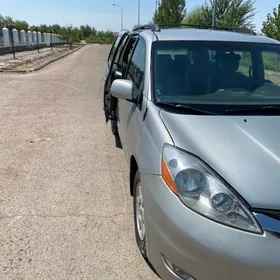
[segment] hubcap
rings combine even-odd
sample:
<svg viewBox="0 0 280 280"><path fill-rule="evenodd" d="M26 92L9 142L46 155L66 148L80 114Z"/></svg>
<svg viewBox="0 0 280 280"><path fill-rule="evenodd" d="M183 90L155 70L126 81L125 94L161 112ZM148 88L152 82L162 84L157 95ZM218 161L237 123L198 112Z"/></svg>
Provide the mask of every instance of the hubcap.
<svg viewBox="0 0 280 280"><path fill-rule="evenodd" d="M144 216L144 212L143 193L143 189L141 183L139 182L136 188L136 218L138 234L142 242L144 240L146 232Z"/></svg>

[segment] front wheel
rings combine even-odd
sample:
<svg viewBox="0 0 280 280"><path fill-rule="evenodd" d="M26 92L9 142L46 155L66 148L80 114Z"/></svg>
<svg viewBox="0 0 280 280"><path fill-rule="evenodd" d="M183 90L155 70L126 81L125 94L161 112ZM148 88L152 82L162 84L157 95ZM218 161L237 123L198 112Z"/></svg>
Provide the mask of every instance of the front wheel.
<svg viewBox="0 0 280 280"><path fill-rule="evenodd" d="M137 171L135 176L134 183L134 217L135 231L136 241L139 249L142 255L145 259L147 259L146 246L146 227L144 215L144 204L143 191L143 187L141 183L139 171Z"/></svg>

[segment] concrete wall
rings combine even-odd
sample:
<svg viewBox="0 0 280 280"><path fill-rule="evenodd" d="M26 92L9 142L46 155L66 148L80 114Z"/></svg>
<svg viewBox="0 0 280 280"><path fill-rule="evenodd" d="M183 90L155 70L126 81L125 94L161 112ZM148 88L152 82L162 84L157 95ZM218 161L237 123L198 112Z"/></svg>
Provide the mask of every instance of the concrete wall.
<svg viewBox="0 0 280 280"><path fill-rule="evenodd" d="M14 46L26 46L26 47L30 46L37 45L37 35L36 31L29 31L25 32L24 30L19 31L13 28L12 33L9 29L5 28L4 28L0 32L0 47L11 47L11 36L13 36ZM50 33L45 33L41 34L41 32L38 32L38 42L41 46L41 44L45 44L49 46L51 42L54 44L60 43L59 36L56 34L52 34L52 37Z"/></svg>

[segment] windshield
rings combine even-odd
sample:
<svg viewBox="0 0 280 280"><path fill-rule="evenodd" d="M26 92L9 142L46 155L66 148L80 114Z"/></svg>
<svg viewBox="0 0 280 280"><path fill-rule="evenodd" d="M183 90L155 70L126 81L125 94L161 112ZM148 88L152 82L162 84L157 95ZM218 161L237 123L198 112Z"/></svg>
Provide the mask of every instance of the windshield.
<svg viewBox="0 0 280 280"><path fill-rule="evenodd" d="M152 65L153 97L155 101L182 104L244 105L271 105L280 104L280 45L274 44L247 43L235 42L190 41L189 41L161 41L153 43L152 52Z"/></svg>

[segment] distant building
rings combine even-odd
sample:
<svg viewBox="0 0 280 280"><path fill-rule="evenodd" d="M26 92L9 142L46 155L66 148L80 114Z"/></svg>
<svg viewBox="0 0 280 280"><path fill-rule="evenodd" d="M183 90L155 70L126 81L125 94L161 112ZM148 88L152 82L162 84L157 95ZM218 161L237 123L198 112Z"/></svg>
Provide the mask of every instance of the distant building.
<svg viewBox="0 0 280 280"><path fill-rule="evenodd" d="M117 37L119 32L112 32L112 35L115 37Z"/></svg>

